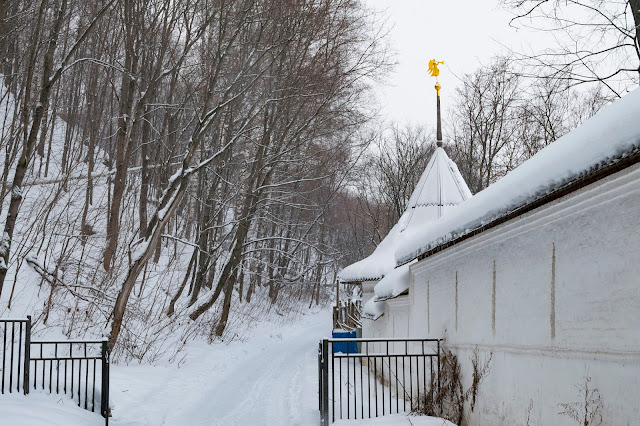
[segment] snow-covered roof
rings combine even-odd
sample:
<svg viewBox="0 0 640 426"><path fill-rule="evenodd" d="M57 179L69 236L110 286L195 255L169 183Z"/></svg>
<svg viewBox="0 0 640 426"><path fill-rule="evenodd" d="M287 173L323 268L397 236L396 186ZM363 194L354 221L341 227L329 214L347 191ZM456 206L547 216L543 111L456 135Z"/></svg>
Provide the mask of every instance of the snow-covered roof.
<svg viewBox="0 0 640 426"><path fill-rule="evenodd" d="M375 298L378 300L383 300L393 298L403 294L409 289L409 263L408 263L398 267L389 273L383 278L380 281L374 288L375 294Z"/></svg>
<svg viewBox="0 0 640 426"><path fill-rule="evenodd" d="M448 156L442 147L437 147L409 200L407 209L398 222L400 226L400 232L404 232L407 228L420 226L438 219L450 208L470 198L472 195L456 165Z"/></svg>
<svg viewBox="0 0 640 426"><path fill-rule="evenodd" d="M604 108L576 129L540 151L517 168L430 226L417 229L399 242L395 255L398 265L404 264L437 247L464 236L512 213L518 209L544 197L583 177L636 153L640 150L640 90L636 89L623 98Z"/></svg>
<svg viewBox="0 0 640 426"><path fill-rule="evenodd" d="M339 280L342 282L371 281L378 280L385 276L388 272L394 269L396 265L394 255L396 247L396 241L400 233L400 227L397 223L379 244L371 255L344 268L339 274Z"/></svg>
<svg viewBox="0 0 640 426"><path fill-rule="evenodd" d="M381 279L394 270L396 265L394 254L400 239L403 235L419 229L424 225L436 220L446 213L456 205L462 203L472 195L454 162L447 155L442 147L437 147L408 202L407 208L397 223L370 256L344 268L339 275L340 282L372 281Z"/></svg>
<svg viewBox="0 0 640 426"><path fill-rule="evenodd" d="M385 302L379 301L374 297L367 302L364 307L362 317L368 319L373 320L377 319L384 314L384 306Z"/></svg>

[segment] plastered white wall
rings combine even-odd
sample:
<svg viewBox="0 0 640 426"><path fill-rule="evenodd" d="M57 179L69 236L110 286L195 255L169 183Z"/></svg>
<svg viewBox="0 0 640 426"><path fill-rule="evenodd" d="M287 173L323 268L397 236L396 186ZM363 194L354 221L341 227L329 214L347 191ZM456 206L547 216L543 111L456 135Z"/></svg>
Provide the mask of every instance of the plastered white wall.
<svg viewBox="0 0 640 426"><path fill-rule="evenodd" d="M467 407L468 425L525 425L530 404L530 425L573 425L574 421L557 413L562 410L558 404L582 401L578 388L588 375L601 396L603 425L640 425L640 168L634 166L427 258L411 267L409 337L445 338L447 347L458 355L466 388L470 386L472 352L477 346L481 360L493 354L489 372L480 386L478 401L473 414ZM374 334L388 332L398 312L391 313L387 309L382 323L367 321L364 327Z"/></svg>

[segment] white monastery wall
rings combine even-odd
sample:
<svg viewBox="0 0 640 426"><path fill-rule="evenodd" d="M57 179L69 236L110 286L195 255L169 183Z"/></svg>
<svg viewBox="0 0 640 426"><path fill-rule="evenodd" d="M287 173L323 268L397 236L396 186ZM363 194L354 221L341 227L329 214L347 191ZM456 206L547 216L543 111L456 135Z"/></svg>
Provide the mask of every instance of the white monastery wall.
<svg viewBox="0 0 640 426"><path fill-rule="evenodd" d="M362 338L373 338L380 337L379 335L382 331L381 324L386 322L385 314L375 321L364 318L361 320L363 321L362 328ZM362 306L364 307L365 304L375 296L374 288L378 281L378 280L374 281L366 281L362 282Z"/></svg>
<svg viewBox="0 0 640 426"><path fill-rule="evenodd" d="M396 338L405 338L409 337L409 297L405 295L406 296L400 296L386 301L385 314L389 311L389 320L390 324L387 326L392 330L392 334L387 334L387 337L391 335Z"/></svg>
<svg viewBox="0 0 640 426"><path fill-rule="evenodd" d="M369 300L375 296L374 290L375 286L378 282L378 280L374 280L376 281L366 281L362 282L362 306L364 306Z"/></svg>
<svg viewBox="0 0 640 426"><path fill-rule="evenodd" d="M591 377L590 388L597 388L601 397L603 425L640 425L640 167L636 165L426 258L411 267L409 337L446 338L445 345L457 355L461 363L465 390L470 386L472 372L470 359L476 346L482 360L493 353L489 373L480 385L477 406L472 414L467 406L469 425L525 425L530 404L530 425L572 425L574 421L558 414L563 409L557 404L584 401L584 394L578 394L587 376ZM383 328L390 338L389 323L404 321L399 310L390 310L388 301L385 315L377 321L366 321L365 330L375 334Z"/></svg>

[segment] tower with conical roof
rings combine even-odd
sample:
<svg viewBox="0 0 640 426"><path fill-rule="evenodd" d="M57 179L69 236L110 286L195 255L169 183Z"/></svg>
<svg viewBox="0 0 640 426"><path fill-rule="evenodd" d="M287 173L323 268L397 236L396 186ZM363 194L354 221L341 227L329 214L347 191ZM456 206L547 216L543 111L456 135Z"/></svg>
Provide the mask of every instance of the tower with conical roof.
<svg viewBox="0 0 640 426"><path fill-rule="evenodd" d="M396 269L394 252L398 243L403 237L437 220L457 205L472 197L471 193L456 165L448 156L443 147L440 105L440 84L436 81L437 109L437 126L436 139L437 147L419 180L400 219L371 255L343 269L338 276L342 283L370 282L370 284L378 282L375 288L375 300L382 300L404 294L408 288L408 276L402 268L408 268L408 264ZM438 65L442 63L432 59L429 63L429 70L432 76L439 76ZM363 287L363 301L367 301L367 292L370 299L369 308L373 305L373 293Z"/></svg>

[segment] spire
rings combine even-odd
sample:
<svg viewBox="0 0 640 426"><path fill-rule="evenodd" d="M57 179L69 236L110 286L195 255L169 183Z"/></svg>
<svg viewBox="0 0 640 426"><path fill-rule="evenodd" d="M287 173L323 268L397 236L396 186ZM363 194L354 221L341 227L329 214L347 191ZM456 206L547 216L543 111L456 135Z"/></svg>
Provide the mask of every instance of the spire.
<svg viewBox="0 0 640 426"><path fill-rule="evenodd" d="M437 78L439 74L438 64L444 64L444 61L439 61L439 62L434 59L429 61L429 71L432 76L436 77L436 82L435 88L437 93L437 146L442 147L443 143L442 138L441 119L440 96L440 92L441 86L438 81Z"/></svg>
<svg viewBox="0 0 640 426"><path fill-rule="evenodd" d="M440 92L441 87L439 83L437 82L435 86L435 88L437 92L437 145L438 147L442 147L443 143L442 136L441 121Z"/></svg>

